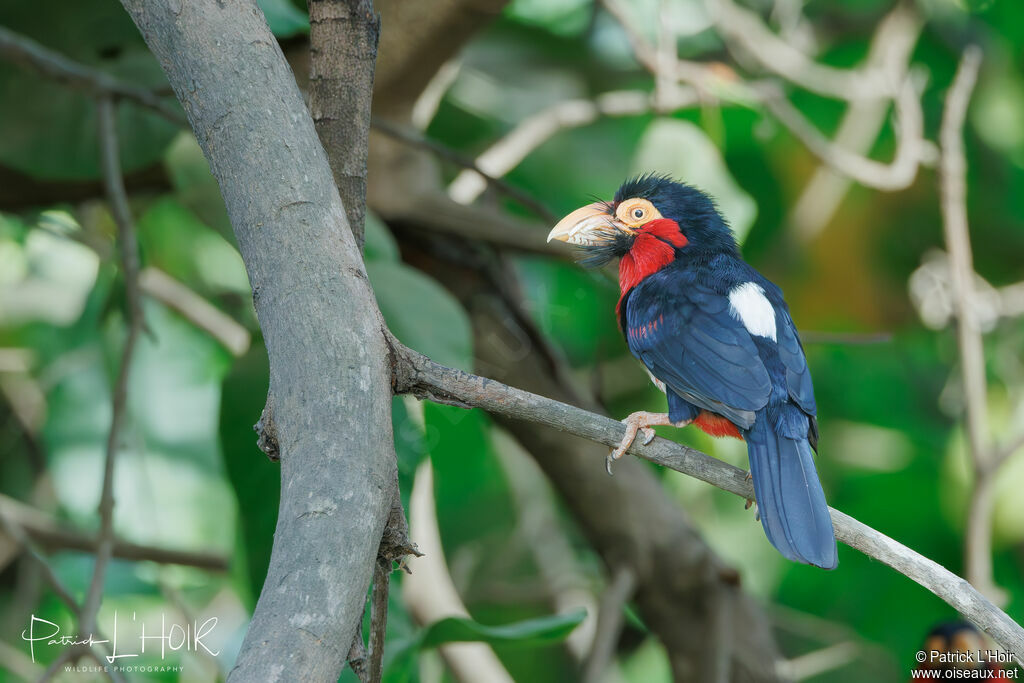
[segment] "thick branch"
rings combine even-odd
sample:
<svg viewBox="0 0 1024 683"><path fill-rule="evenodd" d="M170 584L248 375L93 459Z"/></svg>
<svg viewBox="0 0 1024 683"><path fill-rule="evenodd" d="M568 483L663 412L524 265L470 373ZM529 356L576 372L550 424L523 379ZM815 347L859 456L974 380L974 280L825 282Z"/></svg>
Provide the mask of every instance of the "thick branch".
<svg viewBox="0 0 1024 683"><path fill-rule="evenodd" d="M362 246L364 229L368 142L374 73L380 29L380 17L376 13L371 0L310 0L309 5L311 30L310 37L310 109L318 135L325 148L347 215L349 224L358 244Z"/></svg>
<svg viewBox="0 0 1024 683"><path fill-rule="evenodd" d="M253 289L255 305L269 355L274 427L282 460L282 493L268 577L230 680L267 680L277 674L296 680L337 680L353 640L394 493L395 459L390 427L390 369L382 322L324 152L292 74L263 17L252 2L193 3L170 0L125 0L124 4L166 72L218 182Z"/></svg>
<svg viewBox="0 0 1024 683"><path fill-rule="evenodd" d="M472 374L438 365L420 354L404 348L399 351L395 390L438 402L465 407L478 407L500 415L545 425L612 447L619 443L624 433L623 423L566 404L539 396ZM1021 661L1024 656L1024 630L966 581L908 548L843 513L833 509L831 513L838 540L882 562L926 588L955 608ZM744 471L690 448L657 437L647 447L635 442L629 452L647 460L699 479L743 498L753 498L753 488Z"/></svg>

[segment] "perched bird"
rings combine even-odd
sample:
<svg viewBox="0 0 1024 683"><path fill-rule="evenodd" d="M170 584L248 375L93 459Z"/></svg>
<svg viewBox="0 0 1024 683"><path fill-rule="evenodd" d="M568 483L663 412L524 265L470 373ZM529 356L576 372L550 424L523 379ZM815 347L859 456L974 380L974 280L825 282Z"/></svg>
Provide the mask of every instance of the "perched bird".
<svg viewBox="0 0 1024 683"><path fill-rule="evenodd" d="M708 196L692 187L659 175L643 175L624 182L611 202L597 202L574 211L559 222L547 237L581 247L583 266L599 266L619 257L620 298L615 312L631 353L644 364L653 381L667 395L668 413L635 412L624 420L628 430L621 444L609 454L608 465L625 453L640 431L648 444L654 435L651 425L697 426L712 436L734 436L747 441L751 474L762 525L770 542L788 559L830 569L837 567L837 553L831 520L812 457L818 438L816 407L810 374L796 329L780 289L743 261L730 228Z"/></svg>

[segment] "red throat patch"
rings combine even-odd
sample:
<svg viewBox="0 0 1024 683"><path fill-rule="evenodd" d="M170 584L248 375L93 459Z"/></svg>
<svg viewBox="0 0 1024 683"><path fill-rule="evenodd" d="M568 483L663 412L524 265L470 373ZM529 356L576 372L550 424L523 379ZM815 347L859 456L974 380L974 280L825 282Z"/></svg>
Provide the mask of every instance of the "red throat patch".
<svg viewBox="0 0 1024 683"><path fill-rule="evenodd" d="M619 281L621 295L616 307L616 313L618 318L623 296L645 278L669 264L674 258L674 250L688 245L688 239L683 235L675 221L668 219L655 219L640 228L630 251L621 258L619 266Z"/></svg>

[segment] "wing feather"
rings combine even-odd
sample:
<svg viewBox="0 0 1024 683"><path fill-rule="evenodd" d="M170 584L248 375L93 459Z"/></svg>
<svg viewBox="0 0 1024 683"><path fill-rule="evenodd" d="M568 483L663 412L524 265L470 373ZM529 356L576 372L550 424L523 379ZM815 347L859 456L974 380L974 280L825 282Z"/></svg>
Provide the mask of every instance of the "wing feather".
<svg viewBox="0 0 1024 683"><path fill-rule="evenodd" d="M700 407L722 415L741 427L748 428L754 422L754 412L766 406L771 390L770 376L749 333L728 311L723 296L692 284L663 296L649 297L642 291L634 292L626 304L627 342L631 350L655 376L662 380L678 394ZM661 321L655 329L644 334L635 334L634 330L642 330L653 320Z"/></svg>

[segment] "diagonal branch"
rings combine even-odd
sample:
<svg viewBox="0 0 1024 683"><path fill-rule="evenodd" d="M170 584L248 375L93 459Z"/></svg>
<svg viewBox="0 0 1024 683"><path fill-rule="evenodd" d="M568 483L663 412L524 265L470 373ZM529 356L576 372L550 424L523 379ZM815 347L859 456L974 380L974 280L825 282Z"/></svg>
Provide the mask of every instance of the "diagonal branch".
<svg viewBox="0 0 1024 683"><path fill-rule="evenodd" d="M74 550L91 553L96 550L99 539L94 535L87 534L59 522L48 514L0 493L0 524L6 531L10 525L19 530L19 535L7 533L21 544L22 533L32 542L51 552L55 550ZM207 551L186 551L136 544L120 540L115 537L112 553L113 557L136 561L149 561L165 564L175 564L215 571L227 571L228 559L221 554Z"/></svg>
<svg viewBox="0 0 1024 683"><path fill-rule="evenodd" d="M505 180L484 171L475 160L441 143L427 137L413 128L408 128L380 118L372 118L371 127L383 134L406 144L431 151L439 157L476 173L491 187L513 199L530 210L543 220L554 224L558 217L542 203L531 195Z"/></svg>
<svg viewBox="0 0 1024 683"><path fill-rule="evenodd" d="M815 61L769 29L755 12L741 7L730 0L708 0L707 4L712 20L729 47L738 46L755 59L760 66L803 88L823 96L849 101L895 97L899 84L891 80L884 69L871 64L853 69L832 67Z"/></svg>
<svg viewBox="0 0 1024 683"><path fill-rule="evenodd" d="M28 38L0 26L0 58L20 65L49 78L92 95L125 99L152 110L170 122L184 127L188 124L181 112L167 102L165 98L150 89L125 82L105 72L72 60Z"/></svg>
<svg viewBox="0 0 1024 683"><path fill-rule="evenodd" d="M394 341L396 350L395 390L437 402L464 407L478 407L496 414L546 425L612 447L619 443L624 433L623 425L613 419L505 385L499 382L442 366ZM889 566L927 589L952 606L989 635L1020 662L1024 659L1024 629L982 595L965 580L894 540L841 512L831 508L833 523L838 540ZM753 489L744 471L691 448L659 438L647 445L634 444L629 452L642 458L696 478L744 498L753 498Z"/></svg>

